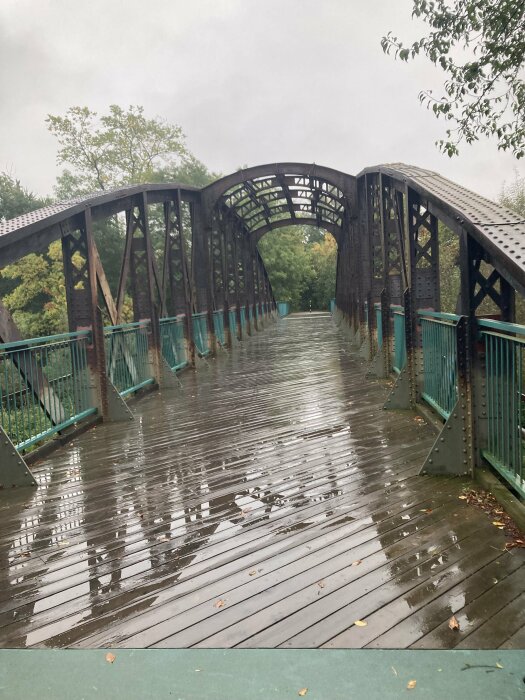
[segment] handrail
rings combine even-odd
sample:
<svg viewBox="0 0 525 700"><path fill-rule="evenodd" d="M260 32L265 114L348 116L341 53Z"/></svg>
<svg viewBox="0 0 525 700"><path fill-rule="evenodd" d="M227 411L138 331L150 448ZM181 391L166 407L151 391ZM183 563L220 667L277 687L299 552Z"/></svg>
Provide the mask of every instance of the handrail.
<svg viewBox="0 0 525 700"><path fill-rule="evenodd" d="M8 350L16 348L32 348L37 345L66 341L90 335L91 330L81 330L73 332L44 336L5 343L0 343L0 350Z"/></svg>

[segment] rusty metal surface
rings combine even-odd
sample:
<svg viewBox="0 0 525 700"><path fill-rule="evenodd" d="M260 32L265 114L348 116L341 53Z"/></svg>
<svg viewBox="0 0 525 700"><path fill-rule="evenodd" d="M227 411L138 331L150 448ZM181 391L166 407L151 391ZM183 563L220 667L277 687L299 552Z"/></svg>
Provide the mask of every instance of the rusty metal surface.
<svg viewBox="0 0 525 700"><path fill-rule="evenodd" d="M525 220L516 213L431 171L399 163L368 167L360 173L358 177L368 173L382 173L405 183L431 202L436 208L437 214L449 218L444 222L466 227L487 250L493 259L493 263L503 272L507 269L522 287L525 285Z"/></svg>
<svg viewBox="0 0 525 700"><path fill-rule="evenodd" d="M167 184L155 184L133 185L102 191L102 190L83 196L76 197L66 201L58 202L49 205L6 221L0 220L0 246L8 245L13 234L32 234L54 225L66 222L85 210L91 207L96 210L97 206L101 206L110 202L117 202L126 198L147 192L151 197L160 196L178 189L189 192L198 192L198 188L178 183L171 183Z"/></svg>
<svg viewBox="0 0 525 700"><path fill-rule="evenodd" d="M147 395L132 407L138 419L131 424L105 424L81 437L33 468L39 485L37 492L19 492L0 499L0 646L5 647L44 646L222 647L415 646L443 648L458 646L519 647L523 641L524 551L504 552L504 536L484 515L459 500L461 480L416 475L433 438L430 429L408 413L382 411L386 388L379 382L365 382L363 364L350 353L328 315L305 314L288 317L226 353L181 376L182 389ZM459 632L447 628L453 612L461 623Z"/></svg>

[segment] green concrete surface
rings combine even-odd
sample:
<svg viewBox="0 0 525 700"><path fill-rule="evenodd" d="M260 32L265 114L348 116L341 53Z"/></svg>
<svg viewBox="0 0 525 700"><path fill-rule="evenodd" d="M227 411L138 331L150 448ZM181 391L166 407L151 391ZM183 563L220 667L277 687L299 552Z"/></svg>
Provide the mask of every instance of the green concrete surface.
<svg viewBox="0 0 525 700"><path fill-rule="evenodd" d="M106 698L128 700L153 698L160 700L250 700L258 698L284 700L304 697L308 700L336 700L400 698L429 699L435 700L461 698L505 700L525 697L525 654L524 650L442 651L352 650L149 650L100 649L96 650L0 650L0 697L4 700L86 700ZM108 650L116 656L112 664L105 659ZM415 688L407 689L410 680L416 680ZM299 692L306 688L307 692L300 697Z"/></svg>

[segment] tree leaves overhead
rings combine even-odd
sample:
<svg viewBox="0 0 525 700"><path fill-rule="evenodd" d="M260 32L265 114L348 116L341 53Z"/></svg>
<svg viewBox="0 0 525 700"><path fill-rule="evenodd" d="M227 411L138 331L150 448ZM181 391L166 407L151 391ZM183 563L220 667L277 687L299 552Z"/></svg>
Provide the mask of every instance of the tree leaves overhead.
<svg viewBox="0 0 525 700"><path fill-rule="evenodd" d="M419 100L433 111L436 116L445 118L451 125L446 131L447 138L436 142L441 150L451 156L458 154L458 144L462 141L472 143L482 136L491 136L497 139L499 149L512 152L517 159L525 156L525 90L524 73L525 51L525 0L414 0L412 16L422 20L429 26L429 33L408 46L390 32L380 41L386 54L392 53L403 62L422 54L446 73L443 95L436 97L429 91L421 91Z"/></svg>
<svg viewBox="0 0 525 700"><path fill-rule="evenodd" d="M64 116L48 115L47 122L49 131L57 138L59 145L57 161L68 166L59 177L57 183L57 194L61 197L71 196L137 183L171 181L178 180L187 184L202 186L215 178L188 150L182 128L159 118L149 118L145 116L143 107L133 105L126 109L116 105L110 105L108 113L100 116L86 107L75 106L70 108Z"/></svg>

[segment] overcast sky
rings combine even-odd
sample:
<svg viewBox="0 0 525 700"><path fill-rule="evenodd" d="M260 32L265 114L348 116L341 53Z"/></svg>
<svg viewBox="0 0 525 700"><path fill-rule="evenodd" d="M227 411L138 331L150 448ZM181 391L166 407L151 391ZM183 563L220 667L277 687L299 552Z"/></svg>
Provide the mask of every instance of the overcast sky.
<svg viewBox="0 0 525 700"><path fill-rule="evenodd" d="M436 170L453 180L496 199L504 180L513 181L515 168L522 165L510 155L497 152L496 143L485 140L471 147L462 146L460 158L451 159L439 153L433 142L444 136L445 124L419 105L418 91L441 86L441 73L424 60L402 64L383 54L379 41L390 29L401 38L415 38L421 30L411 19L411 0L153 0L0 0L0 171L8 170L39 195L51 193L57 172L56 145L44 122L47 113L62 114L72 105L85 105L102 112L111 104L143 104L148 116L160 116L183 127L190 150L212 170L227 174L240 166L290 160L323 164L353 174L369 165L400 161Z"/></svg>

